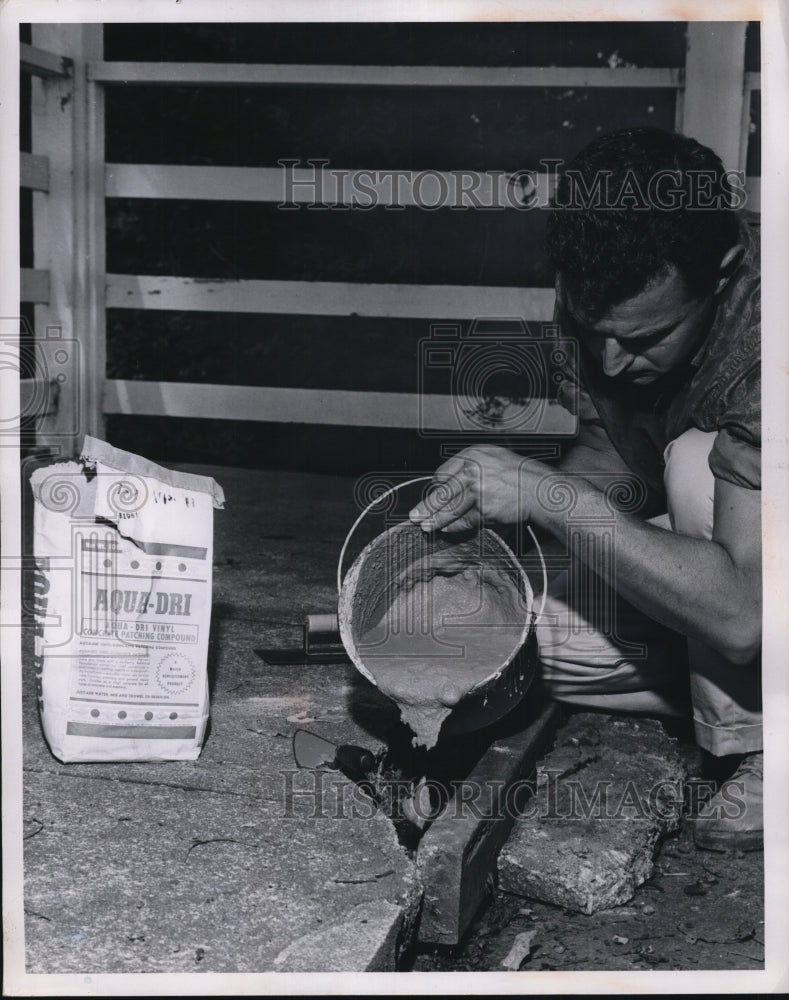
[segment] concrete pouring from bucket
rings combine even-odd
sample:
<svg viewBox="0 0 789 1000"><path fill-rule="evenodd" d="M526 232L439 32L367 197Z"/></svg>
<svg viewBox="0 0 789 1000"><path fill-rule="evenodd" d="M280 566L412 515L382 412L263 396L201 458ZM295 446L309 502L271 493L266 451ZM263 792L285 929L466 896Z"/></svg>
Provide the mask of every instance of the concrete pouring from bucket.
<svg viewBox="0 0 789 1000"><path fill-rule="evenodd" d="M456 712L463 717L468 729L477 729L496 720L520 700L536 671L536 649L533 645L521 655L530 632L533 594L527 576L512 551L496 533L487 528L471 536L428 534L408 522L390 528L370 542L352 565L341 587L338 615L341 635L349 656L361 673L398 704L402 718L414 732L414 743L430 749L438 742L442 724ZM468 698L476 695L472 712L462 710Z"/></svg>

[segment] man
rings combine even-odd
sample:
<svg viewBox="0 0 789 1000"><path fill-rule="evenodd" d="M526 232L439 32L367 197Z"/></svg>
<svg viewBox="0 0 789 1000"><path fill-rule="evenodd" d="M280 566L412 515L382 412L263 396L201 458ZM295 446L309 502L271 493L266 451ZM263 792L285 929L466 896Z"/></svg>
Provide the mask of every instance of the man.
<svg viewBox="0 0 789 1000"><path fill-rule="evenodd" d="M410 513L425 530L463 531L487 520L503 523L531 521L569 546L572 569L551 582L540 630L544 681L557 699L598 709L680 714L691 709L698 744L717 758L734 756L732 777L693 820L696 846L714 849L758 849L763 845L760 673L761 617L759 243L755 220L733 210L737 194L715 153L691 139L652 128L630 128L597 139L566 168L558 186L547 232L547 248L556 276L556 320L578 346L578 363L561 386L560 402L577 405L580 433L558 466L551 467L498 447L471 447L444 463L435 476L444 485ZM629 502L616 504L616 480L630 489ZM556 502L562 491L572 502Z"/></svg>

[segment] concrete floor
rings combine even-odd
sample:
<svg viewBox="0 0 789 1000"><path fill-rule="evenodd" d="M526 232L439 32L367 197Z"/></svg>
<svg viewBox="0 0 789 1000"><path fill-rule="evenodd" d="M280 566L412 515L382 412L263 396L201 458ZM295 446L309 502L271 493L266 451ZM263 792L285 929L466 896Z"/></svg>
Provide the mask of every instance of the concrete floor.
<svg viewBox="0 0 789 1000"><path fill-rule="evenodd" d="M393 705L349 665L269 666L254 652L257 648L298 644L305 615L336 609L336 561L344 535L357 515L352 480L284 473L189 467L217 479L226 493L226 509L215 513L214 599L209 666L212 688L210 727L201 757L195 762L62 765L50 754L39 726L31 665L32 635L25 629L24 760L25 916L28 972L178 972L347 971L393 969L415 923L422 892L415 865L399 844L387 817L354 807L353 785L335 771L316 786L314 771L297 771L290 744L294 730L306 727L336 743L357 743L377 751L398 721Z"/></svg>
<svg viewBox="0 0 789 1000"><path fill-rule="evenodd" d="M336 560L345 534L358 513L352 479L192 466L191 470L216 477L226 493L226 509L215 513L214 596L209 665L212 690L210 727L201 757L193 762L142 764L60 764L48 751L38 721L32 665L32 629L24 630L24 752L25 926L28 973L242 972L394 970L414 931L423 891L415 861L401 848L388 818L359 809L351 783L335 771L317 785L313 772L297 770L291 744L293 731L305 727L336 743L351 742L377 750L405 736L394 706L349 665L270 666L254 650L299 644L304 616L336 608ZM668 844L659 862L659 881L643 887L633 905L593 919L530 902L525 909L499 896L458 953L418 956L415 971L496 970L517 933L540 923L541 937L532 968L751 968L763 961L761 855L725 860L696 857L683 832L675 848L682 852L682 878L670 868ZM622 958L621 930L611 920L647 921L642 933L669 943L635 947ZM352 545L349 559L384 526L381 518L370 518ZM704 915L716 926L682 936L675 925L680 916L691 929Z"/></svg>

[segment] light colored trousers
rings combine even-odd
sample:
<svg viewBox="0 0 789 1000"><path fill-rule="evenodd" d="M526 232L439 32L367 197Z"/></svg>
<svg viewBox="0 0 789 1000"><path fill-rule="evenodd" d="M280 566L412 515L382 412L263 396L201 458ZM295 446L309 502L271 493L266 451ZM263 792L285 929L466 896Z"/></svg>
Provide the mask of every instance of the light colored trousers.
<svg viewBox="0 0 789 1000"><path fill-rule="evenodd" d="M700 746L717 756L761 750L762 744L760 677L758 666L736 667L702 642L682 636L639 612L590 571L563 572L549 584L544 616L538 630L544 681L551 695L558 700L608 711L631 711L667 715L693 714L696 738ZM651 521L663 528L694 537L712 538L714 478L707 462L715 434L692 429L670 443L665 452L665 481L669 513Z"/></svg>

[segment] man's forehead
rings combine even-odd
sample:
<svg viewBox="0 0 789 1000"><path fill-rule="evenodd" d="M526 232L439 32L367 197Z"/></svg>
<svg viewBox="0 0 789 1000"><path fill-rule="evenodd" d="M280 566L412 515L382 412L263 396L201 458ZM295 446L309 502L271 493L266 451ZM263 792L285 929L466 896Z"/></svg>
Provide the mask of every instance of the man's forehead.
<svg viewBox="0 0 789 1000"><path fill-rule="evenodd" d="M575 320L585 328L603 334L626 338L628 334L642 336L665 329L669 329L680 322L697 301L683 276L676 268L672 267L649 281L641 291L609 308L603 316L591 321L581 310L576 308L570 295L564 292L565 305Z"/></svg>

